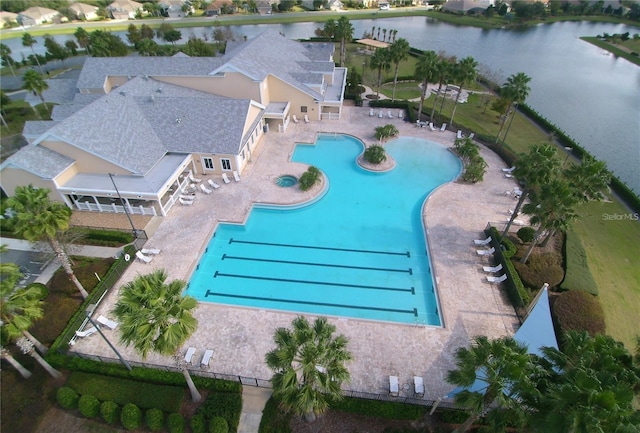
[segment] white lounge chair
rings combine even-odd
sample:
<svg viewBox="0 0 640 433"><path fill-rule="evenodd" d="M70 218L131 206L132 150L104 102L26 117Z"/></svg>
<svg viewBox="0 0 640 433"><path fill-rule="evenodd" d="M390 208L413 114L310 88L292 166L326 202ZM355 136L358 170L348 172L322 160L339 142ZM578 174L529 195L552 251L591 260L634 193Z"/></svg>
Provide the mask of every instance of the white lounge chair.
<svg viewBox="0 0 640 433"><path fill-rule="evenodd" d="M488 244L492 241L492 237L490 236L483 240L474 240L474 244L477 245L481 245L483 246Z"/></svg>
<svg viewBox="0 0 640 433"><path fill-rule="evenodd" d="M482 256L486 256L491 255L495 253L495 249L493 246L492 248L484 250L477 250L477 254Z"/></svg>
<svg viewBox="0 0 640 433"><path fill-rule="evenodd" d="M292 114L292 118L294 123L298 123L300 121L296 118L298 117L294 114L293 116Z"/></svg>
<svg viewBox="0 0 640 433"><path fill-rule="evenodd" d="M402 110L400 110L398 114L398 118L403 119L404 117L404 111Z"/></svg>
<svg viewBox="0 0 640 433"><path fill-rule="evenodd" d="M304 118L305 123L309 123L310 122L309 118L307 114L306 115L305 113Z"/></svg>
<svg viewBox="0 0 640 433"><path fill-rule="evenodd" d="M202 367L208 367L213 354L213 350L208 349L207 351L206 349L200 364L201 366Z"/></svg>
<svg viewBox="0 0 640 433"><path fill-rule="evenodd" d="M190 183L186 191L187 192L191 194L191 193L195 193L197 191L197 187L195 183Z"/></svg>
<svg viewBox="0 0 640 433"><path fill-rule="evenodd" d="M507 178L513 178L513 175L510 173L504 173L504 176Z"/></svg>
<svg viewBox="0 0 640 433"><path fill-rule="evenodd" d="M389 385L390 395L395 396L397 396L399 392L398 377L396 376L389 376Z"/></svg>
<svg viewBox="0 0 640 433"><path fill-rule="evenodd" d="M515 168L517 167L513 166L509 168L503 168L501 169L503 172L510 173L514 170L515 170Z"/></svg>
<svg viewBox="0 0 640 433"><path fill-rule="evenodd" d="M192 359L196 352L196 348L192 347L189 347L185 355L184 361L187 363L191 364L192 363Z"/></svg>
<svg viewBox="0 0 640 433"><path fill-rule="evenodd" d="M211 190L204 185L205 184L200 184L199 186L201 191L207 194L211 194L212 192L212 190Z"/></svg>
<svg viewBox="0 0 640 433"><path fill-rule="evenodd" d="M384 115L382 110L380 110L378 114L379 119L380 118L384 118Z"/></svg>
<svg viewBox="0 0 640 433"><path fill-rule="evenodd" d="M195 202L192 200L188 200L184 199L181 197L179 197L179 202L184 206L190 206Z"/></svg>
<svg viewBox="0 0 640 433"><path fill-rule="evenodd" d="M506 280L507 279L507 275L505 274L502 275L497 277L492 276L488 276L486 277L489 282L492 283L500 283Z"/></svg>
<svg viewBox="0 0 640 433"><path fill-rule="evenodd" d="M232 172L235 182L240 182L240 177L237 171L234 171Z"/></svg>
<svg viewBox="0 0 640 433"><path fill-rule="evenodd" d="M369 116L372 117L376 116L375 115L374 109L372 107L369 112Z"/></svg>
<svg viewBox="0 0 640 433"><path fill-rule="evenodd" d="M113 330L114 329L119 325L117 324L119 323L101 315L96 319L99 323L104 325Z"/></svg>
<svg viewBox="0 0 640 433"><path fill-rule="evenodd" d="M392 110L388 110L387 116L388 118L393 119L394 117L391 111Z"/></svg>
<svg viewBox="0 0 640 433"><path fill-rule="evenodd" d="M179 197L180 198L184 200L188 200L191 201L195 200L196 196L195 194L180 194Z"/></svg>
<svg viewBox="0 0 640 433"><path fill-rule="evenodd" d="M445 123L444 122L440 129L440 132L444 132L446 129L447 124Z"/></svg>
<svg viewBox="0 0 640 433"><path fill-rule="evenodd" d="M424 395L424 387L423 378L418 376L414 376L414 391L416 395L420 396Z"/></svg>
<svg viewBox="0 0 640 433"><path fill-rule="evenodd" d="M496 266L491 267L489 266L483 266L484 273L485 272L490 273L493 273L501 271L503 268L503 267L501 263Z"/></svg>
<svg viewBox="0 0 640 433"><path fill-rule="evenodd" d="M513 222L514 225L520 226L524 226L526 225L525 221L517 219L514 219Z"/></svg>
<svg viewBox="0 0 640 433"><path fill-rule="evenodd" d="M437 129L433 124L433 122L430 122L429 125L429 129L432 131L436 131Z"/></svg>
<svg viewBox="0 0 640 433"><path fill-rule="evenodd" d="M216 189L220 188L220 185L215 182L211 179L207 179L209 180L207 181L212 188Z"/></svg>
<svg viewBox="0 0 640 433"><path fill-rule="evenodd" d="M475 135L475 133L472 132L472 134L471 132L468 138L470 139L473 139Z"/></svg>
<svg viewBox="0 0 640 433"><path fill-rule="evenodd" d="M98 331L96 327L94 326L91 327L83 331L75 331L76 336L81 337L86 337L95 333Z"/></svg>
<svg viewBox="0 0 640 433"><path fill-rule="evenodd" d="M199 183L203 180L194 177L192 173L189 173L188 178L191 181L195 183Z"/></svg>
<svg viewBox="0 0 640 433"><path fill-rule="evenodd" d="M222 173L222 178L225 184L229 184L230 182L230 181L226 173Z"/></svg>
<svg viewBox="0 0 640 433"><path fill-rule="evenodd" d="M138 259L146 264L150 263L152 260L152 258L145 255L140 251L136 251L136 256Z"/></svg>
<svg viewBox="0 0 640 433"><path fill-rule="evenodd" d="M463 134L461 130L458 130L457 133L457 139L462 139L463 137L464 139Z"/></svg>
<svg viewBox="0 0 640 433"><path fill-rule="evenodd" d="M143 254L148 255L157 255L161 253L161 249L155 248L143 248L140 250Z"/></svg>

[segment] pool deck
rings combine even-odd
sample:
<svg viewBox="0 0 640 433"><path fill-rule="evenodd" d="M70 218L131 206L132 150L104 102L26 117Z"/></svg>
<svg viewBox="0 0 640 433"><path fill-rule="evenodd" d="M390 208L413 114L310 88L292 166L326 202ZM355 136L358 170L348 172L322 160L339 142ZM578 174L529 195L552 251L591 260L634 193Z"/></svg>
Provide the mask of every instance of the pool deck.
<svg viewBox="0 0 640 433"><path fill-rule="evenodd" d="M348 337L353 360L348 364L352 379L343 388L360 392L388 394L388 375L399 376L400 396L413 397L413 376L423 376L425 386L425 399L433 400L444 396L454 388L445 381L446 372L454 367L454 353L457 348L469 345L472 337L479 335L495 338L513 334L519 323L500 286L489 284L480 266L490 264L490 259L477 255L472 241L483 237L482 231L489 221L500 226L508 219L507 210L515 205L514 199L504 193L516 186L515 180L505 178L500 169L506 166L494 153L481 146L481 153L488 165L484 181L473 185L453 182L442 186L429 197L423 210L432 262L444 323L444 327L425 327L340 318L331 318L338 331ZM369 117L369 107L344 106L342 120L291 123L285 133L271 131L265 135L238 183L223 184L218 175L213 179L222 186L210 195L199 193L193 206L176 205L157 227L145 246L163 249L150 264L133 263L113 290L104 299L94 314L94 318L101 314L113 318L110 312L120 287L137 276L163 267L170 278L188 280L219 221L243 223L249 213L253 202L293 204L310 200L321 191L319 186L304 194L297 188L282 188L275 185L274 179L283 174L301 175L306 169L305 165L289 161L296 143L314 143L317 132L344 133L358 137L368 145L375 143L374 127L394 123L402 135L421 137L451 147L455 139L456 132L431 131L398 119ZM188 346L197 348L193 370L268 380L272 374L264 362L265 354L273 348L273 335L276 328L289 326L296 314L202 303L197 309L198 329L184 345L183 354ZM78 340L71 350L100 357L115 358L112 351L98 334ZM141 362L141 357L132 349L118 344L118 330L103 329L105 334L127 360ZM145 362L160 365L174 365L173 359L151 353ZM212 349L214 354L207 370L198 367L205 349Z"/></svg>

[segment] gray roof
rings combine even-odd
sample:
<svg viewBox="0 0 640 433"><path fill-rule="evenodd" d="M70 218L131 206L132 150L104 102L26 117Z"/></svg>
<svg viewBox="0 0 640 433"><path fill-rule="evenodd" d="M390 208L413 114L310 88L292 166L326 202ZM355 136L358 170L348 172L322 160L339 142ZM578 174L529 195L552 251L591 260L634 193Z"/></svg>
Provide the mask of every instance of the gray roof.
<svg viewBox="0 0 640 433"><path fill-rule="evenodd" d="M36 138L58 123L53 121L26 121L23 130L23 135L27 138L31 137Z"/></svg>
<svg viewBox="0 0 640 433"><path fill-rule="evenodd" d="M160 82L149 78L137 77L80 110L74 111L73 105L59 110L61 115L66 109L71 112L70 116L60 122L38 140L43 140L48 136L65 141L122 167L136 174L146 174L167 152L186 153L195 152L233 154L239 153L243 138L244 125L251 101L226 98L195 90Z"/></svg>
<svg viewBox="0 0 640 433"><path fill-rule="evenodd" d="M49 88L41 93L46 101L61 104L72 102L77 90L77 79L49 79L47 81ZM39 96L35 95L31 92L27 92L25 99L29 104L34 105L41 103Z"/></svg>
<svg viewBox="0 0 640 433"><path fill-rule="evenodd" d="M74 164L74 160L42 146L32 145L27 145L21 149L5 161L4 165L17 167L46 179L52 179L70 166Z"/></svg>
<svg viewBox="0 0 640 433"><path fill-rule="evenodd" d="M315 98L321 100L323 95L306 84L316 84L323 78L318 72L314 60L329 62L333 48L333 44L325 43L302 43L287 39L274 30L267 30L257 37L248 41L236 47L230 52L226 53L227 62L212 73L234 70L239 71L257 81L262 81L269 75L273 75Z"/></svg>
<svg viewBox="0 0 640 433"><path fill-rule="evenodd" d="M132 77L145 75L150 76L206 76L223 62L222 57L203 57L174 56L168 57L90 57L86 60L77 83L78 89L92 89L103 88L106 76L128 76Z"/></svg>

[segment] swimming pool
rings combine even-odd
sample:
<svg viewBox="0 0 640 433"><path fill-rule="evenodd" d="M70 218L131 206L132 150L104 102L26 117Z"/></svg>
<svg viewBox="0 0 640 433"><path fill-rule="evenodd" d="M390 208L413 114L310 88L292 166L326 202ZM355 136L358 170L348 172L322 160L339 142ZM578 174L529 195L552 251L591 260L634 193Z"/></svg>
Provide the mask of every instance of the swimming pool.
<svg viewBox="0 0 640 433"><path fill-rule="evenodd" d="M319 135L315 145L297 145L292 160L317 166L328 177L329 189L322 198L310 205L293 209L279 208L254 208L245 225L220 224L191 279L186 293L201 301L250 307L394 322L440 326L441 321L422 224L421 209L428 194L440 185L456 178L462 168L459 160L441 145L418 138L404 137L389 142L384 146L396 162L395 170L383 173L368 172L357 165L356 159L363 149L362 142L350 136Z"/></svg>

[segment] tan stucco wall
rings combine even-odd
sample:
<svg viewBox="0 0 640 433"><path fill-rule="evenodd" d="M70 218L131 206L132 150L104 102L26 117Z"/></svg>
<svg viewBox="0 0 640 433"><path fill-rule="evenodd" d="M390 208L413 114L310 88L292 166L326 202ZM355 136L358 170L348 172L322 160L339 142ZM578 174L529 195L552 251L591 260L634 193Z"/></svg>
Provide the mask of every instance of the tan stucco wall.
<svg viewBox="0 0 640 433"><path fill-rule="evenodd" d="M258 116L260 115L261 109L258 107L251 105L248 111L243 129L243 136L247 134L249 131L249 129L252 125Z"/></svg>
<svg viewBox="0 0 640 433"><path fill-rule="evenodd" d="M32 185L36 188L45 188L51 191L49 195L50 199L54 201L63 201L60 195L57 193L56 188L52 180L45 180L31 173L21 169L12 167L7 167L1 171L0 176L2 180L2 187L7 195L11 196L15 195L15 188L18 186Z"/></svg>
<svg viewBox="0 0 640 433"><path fill-rule="evenodd" d="M109 76L105 81L105 93L109 93L113 90L115 86L120 86L126 83L129 79L128 77L124 76Z"/></svg>
<svg viewBox="0 0 640 433"><path fill-rule="evenodd" d="M182 77L154 76L153 78L159 81L194 89L218 95L236 99L252 99L260 102L259 84L250 79L244 75L237 73L227 73L222 77L211 76L205 77Z"/></svg>
<svg viewBox="0 0 640 433"><path fill-rule="evenodd" d="M318 120L319 118L318 105L312 97L307 95L279 79L270 75L267 79L268 80L269 96L272 101L290 101L290 114L294 114L301 120L304 114L307 114L311 120ZM307 106L307 113L300 112L301 106Z"/></svg>
<svg viewBox="0 0 640 433"><path fill-rule="evenodd" d="M66 170L54 178L54 180L56 184L61 186L65 184L75 176L78 172L76 164L74 164Z"/></svg>
<svg viewBox="0 0 640 433"><path fill-rule="evenodd" d="M128 171L120 167L110 163L102 159L88 153L78 148L63 142L57 141L45 141L40 143L41 146L46 147L59 153L74 159L76 162L77 171L83 173L92 173L105 174L109 172L116 174L133 174Z"/></svg>

